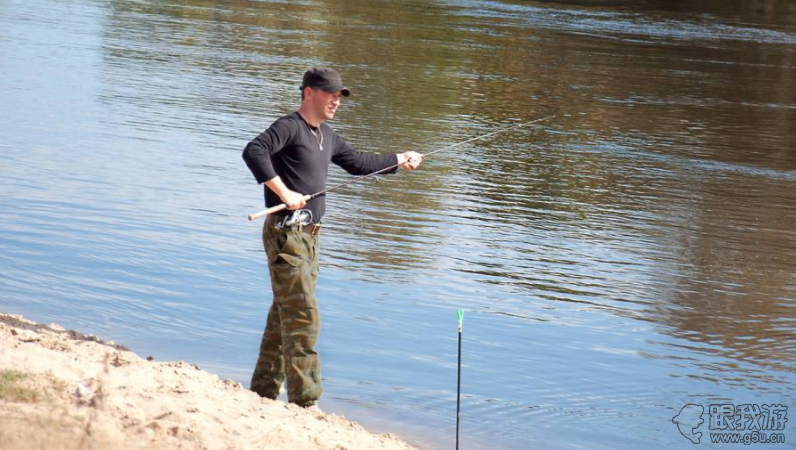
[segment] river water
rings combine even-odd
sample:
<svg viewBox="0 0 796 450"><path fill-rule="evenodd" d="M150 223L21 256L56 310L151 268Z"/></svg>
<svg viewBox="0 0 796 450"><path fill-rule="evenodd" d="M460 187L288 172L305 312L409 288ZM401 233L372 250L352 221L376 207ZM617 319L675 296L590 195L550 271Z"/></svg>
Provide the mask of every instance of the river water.
<svg viewBox="0 0 796 450"><path fill-rule="evenodd" d="M428 151L550 114L557 117L432 156L420 169L347 188L328 196L318 292L324 324L319 346L326 389L321 405L378 431L391 431L426 449L454 448L456 386L456 309L464 309L461 436L463 449L621 449L689 447L672 420L686 404L796 404L796 8L785 2L584 1L579 3L471 1L100 1L0 0L0 310L97 334L160 360L184 359L247 385L271 297L258 223L248 223L245 216L262 208L262 194L239 156L246 143L278 117L298 108L300 75L311 65L336 66L353 92L331 125L357 148L374 152ZM330 183L349 179L340 169L331 168ZM796 434L791 423L784 432L791 446Z"/></svg>

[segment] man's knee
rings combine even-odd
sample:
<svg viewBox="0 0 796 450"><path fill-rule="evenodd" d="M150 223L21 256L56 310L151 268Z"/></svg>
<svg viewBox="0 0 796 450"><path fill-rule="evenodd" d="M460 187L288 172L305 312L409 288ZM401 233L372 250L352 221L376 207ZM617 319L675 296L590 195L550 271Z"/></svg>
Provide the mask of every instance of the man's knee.
<svg viewBox="0 0 796 450"><path fill-rule="evenodd" d="M320 325L319 316L316 308L307 308L300 311L291 312L292 317L284 323L282 329L283 351L286 356L296 356L311 355L315 354L314 347L318 337Z"/></svg>

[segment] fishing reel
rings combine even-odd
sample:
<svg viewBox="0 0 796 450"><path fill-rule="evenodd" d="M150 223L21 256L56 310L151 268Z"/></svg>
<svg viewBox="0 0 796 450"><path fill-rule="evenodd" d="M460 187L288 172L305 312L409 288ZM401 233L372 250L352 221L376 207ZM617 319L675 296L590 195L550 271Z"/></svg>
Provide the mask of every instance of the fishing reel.
<svg viewBox="0 0 796 450"><path fill-rule="evenodd" d="M284 219L280 225L280 228L293 228L302 227L310 224L313 222L313 218L312 211L304 209L295 210L295 211Z"/></svg>

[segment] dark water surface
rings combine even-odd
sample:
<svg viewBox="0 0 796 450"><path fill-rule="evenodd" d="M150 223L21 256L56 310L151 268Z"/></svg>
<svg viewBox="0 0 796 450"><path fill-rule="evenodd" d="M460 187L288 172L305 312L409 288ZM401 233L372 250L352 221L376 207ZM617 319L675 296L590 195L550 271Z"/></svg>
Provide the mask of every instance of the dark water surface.
<svg viewBox="0 0 796 450"><path fill-rule="evenodd" d="M796 405L796 8L787 3L630 1L564 3L469 1L163 1L96 1L0 0L0 310L97 334L125 343L140 354L192 362L247 384L271 297L257 224L244 219L261 208L262 194L239 157L244 144L278 117L297 108L301 73L312 65L335 65L353 91L332 125L356 147L377 152L428 151L507 126L555 113L556 119L433 156L421 170L355 186L329 196L318 287L324 327L320 343L325 383L324 407L381 431L391 430L424 448L453 448L456 381L456 308L466 309L463 364L462 449L690 448L671 421L685 404L743 403ZM348 179L341 170L332 168L331 183ZM791 447L796 435L791 423L785 432Z"/></svg>

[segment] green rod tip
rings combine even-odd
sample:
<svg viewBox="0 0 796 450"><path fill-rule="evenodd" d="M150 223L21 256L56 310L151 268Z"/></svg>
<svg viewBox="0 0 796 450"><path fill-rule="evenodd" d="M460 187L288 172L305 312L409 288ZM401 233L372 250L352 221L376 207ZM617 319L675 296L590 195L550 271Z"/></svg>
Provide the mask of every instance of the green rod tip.
<svg viewBox="0 0 796 450"><path fill-rule="evenodd" d="M458 312L458 323L460 330L462 327L464 311L461 309L459 309Z"/></svg>

